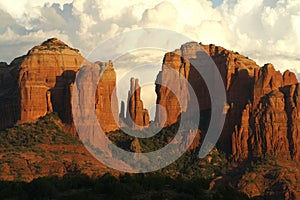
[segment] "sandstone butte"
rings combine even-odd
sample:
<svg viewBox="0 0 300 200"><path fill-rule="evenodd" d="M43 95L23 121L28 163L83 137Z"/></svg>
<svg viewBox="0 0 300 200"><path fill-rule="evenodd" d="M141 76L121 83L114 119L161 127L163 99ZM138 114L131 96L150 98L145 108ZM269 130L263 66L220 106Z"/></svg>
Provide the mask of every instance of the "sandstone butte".
<svg viewBox="0 0 300 200"><path fill-rule="evenodd" d="M33 48L25 55L15 59L9 66L1 62L0 69L0 128L2 129L13 125L18 122L35 122L38 118L54 111L58 113L64 123L70 125L71 130L74 134L74 129L72 129L71 96L75 78L80 68L85 63L89 63L79 54L78 50L71 48L56 38L52 38ZM119 112L107 110L111 107L110 100L111 96L116 94L114 92L116 77L112 62L104 63L98 62L99 71L104 74L98 82L95 100L95 106L98 119L104 131L109 131L116 130L118 126L113 118L112 112Z"/></svg>
<svg viewBox="0 0 300 200"><path fill-rule="evenodd" d="M286 71L282 74L274 68L273 64L267 64L262 67L260 67L252 60L236 52L230 51L218 46L212 45L204 45L195 42L191 42L183 45L178 49L173 52L166 53L164 57L162 70L157 77L157 82L162 84L156 84L157 103L164 107L166 114L161 110L157 109L155 121L162 126L168 126L177 122L180 114L194 105L189 100L189 92L187 87L181 79L185 77L191 84L195 92L196 90L199 105L204 118L210 118L210 97L205 83L190 62L191 59L201 59L201 55L204 51L212 58L219 70L223 80L227 96L227 103L224 109L226 113L226 118L224 128L218 143L219 148L232 155L236 161L241 161L249 158L258 157L265 154L274 155L280 159L299 160L300 152L300 95L300 86L294 73ZM200 122L201 136L205 136L205 131L207 124ZM167 88L175 90L180 90L180 96L177 96ZM170 70L171 67L175 73ZM164 120L165 124L161 124Z"/></svg>

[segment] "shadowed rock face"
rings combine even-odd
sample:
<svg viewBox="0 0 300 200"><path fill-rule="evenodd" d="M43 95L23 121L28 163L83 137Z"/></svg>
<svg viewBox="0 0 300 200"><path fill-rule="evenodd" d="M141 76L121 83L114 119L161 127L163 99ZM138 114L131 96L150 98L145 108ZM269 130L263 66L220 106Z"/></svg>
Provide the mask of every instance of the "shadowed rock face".
<svg viewBox="0 0 300 200"><path fill-rule="evenodd" d="M157 102L161 107L157 107L156 111L155 122L161 126L168 126L176 123L181 112L185 112L187 108L187 103L189 99L189 95L188 90L185 79L189 76L190 65L183 60L181 55L181 51L177 50L175 52L171 52L166 54L164 58L163 63L162 71L158 74L156 82L156 86ZM161 109L165 109L165 111Z"/></svg>
<svg viewBox="0 0 300 200"><path fill-rule="evenodd" d="M168 66L188 80L197 94L198 102L202 111L210 108L210 97L204 81L201 76L195 70L190 61L194 59L201 59L200 54L204 51L212 58L219 70L223 80L227 96L227 103L225 111L227 115L223 131L219 140L218 145L221 149L233 155L238 160L243 160L252 157L260 156L263 154L273 154L281 158L285 158L299 160L299 150L300 140L298 132L300 127L298 118L299 112L299 89L298 81L294 73L287 71L282 74L274 68L273 64L267 64L260 68L255 62L248 58L239 54L214 45L203 45L193 42L182 45L180 49L166 54L164 59L162 71L158 75L157 80L165 84L166 87L157 84L156 90L158 98L157 103L164 107L167 114L165 126L175 123L182 112L186 109L190 109L195 103L189 101L189 92L186 86L181 84L179 78L175 79L165 66ZM178 105L181 97L176 97L167 87L177 88L173 84L180 88L180 92L187 101L187 107L182 108ZM156 120L159 121L161 109L157 109ZM206 128L200 125L200 129L205 130ZM206 135L204 131L202 135Z"/></svg>
<svg viewBox="0 0 300 200"><path fill-rule="evenodd" d="M17 121L22 122L32 122L36 120L40 117L52 112L58 112L64 123L72 125L71 99L74 81L77 73L85 60L78 52L78 50L71 48L55 37L46 41L39 46L32 48L27 55L16 59L8 66L0 66L0 88L6 87L6 90L1 90L0 97L0 107L1 111L0 128L2 129L12 125ZM99 82L99 88L97 91L95 102L96 106L96 112L99 119L105 126L105 131L116 130L116 125L111 125L112 122L111 117L107 117L109 112L105 109L110 107L110 97L115 85L115 73L111 63L104 72L103 76ZM76 131L73 128L72 132Z"/></svg>
<svg viewBox="0 0 300 200"><path fill-rule="evenodd" d="M19 111L19 97L17 79L18 70L15 68L10 66L5 63L1 63L0 66L0 129L2 129L6 127L14 125L14 124L18 119L20 114ZM19 58L14 60L22 60L22 58Z"/></svg>
<svg viewBox="0 0 300 200"><path fill-rule="evenodd" d="M69 47L62 42L54 38L55 39L50 39L40 45L32 48L24 58L20 65L15 66L19 68L18 83L20 95L20 122L31 122L36 120L40 117L52 111L58 112L64 122L71 123L72 120L71 115L71 106L70 102L71 98L71 90L70 85L75 81L76 74L84 59L78 52L79 51Z"/></svg>
<svg viewBox="0 0 300 200"><path fill-rule="evenodd" d="M294 84L281 87L270 92L262 97L255 108L250 102L243 112L241 126L237 126L232 137L232 154L235 156L236 160L243 160L249 157L259 157L264 154L273 155L280 159L291 159L297 161L299 160L300 137L299 136L300 127L299 114L300 110L299 101L299 83Z"/></svg>
<svg viewBox="0 0 300 200"><path fill-rule="evenodd" d="M138 79L131 78L130 83L130 90L128 94L128 102L127 121L128 125L135 129L141 129L141 128L149 126L150 120L149 114L147 109L144 109L143 102L141 99L141 89L138 82Z"/></svg>
<svg viewBox="0 0 300 200"><path fill-rule="evenodd" d="M240 114L248 101L253 99L253 88L255 71L259 69L255 62L246 57L220 47L213 45L203 45L195 42L191 42L181 46L180 50L175 50L174 52L168 53L165 56L162 70L158 76L157 81L166 85L167 87L161 86L157 83L156 91L158 98L157 103L166 109L167 117L164 127L177 122L181 112L185 111L188 106L191 110L193 106L198 104L202 111L211 109L211 102L209 92L203 79L191 64L192 61L196 61L205 66L201 61L203 54L212 58L220 72L226 90L228 103L227 108L230 112L226 121L225 129L221 137L221 145L225 148L230 149L231 138L230 137L235 125L240 121ZM169 72L170 71L166 66L172 69L183 77L188 80L197 96L198 102L189 102L189 92L187 86L175 75ZM206 119L202 129L205 129L209 121L210 116L208 111L200 116ZM179 93L180 95L179 100L168 88L175 88L181 91ZM162 115L158 108L156 115L156 120L159 121L160 115ZM183 106L180 108L179 104L180 98L185 99L184 101L181 100ZM175 78L171 76L172 74Z"/></svg>
<svg viewBox="0 0 300 200"><path fill-rule="evenodd" d="M236 125L234 133L232 136L232 153L237 160L247 159L249 157L258 157L264 154L271 154L276 156L279 158L300 160L298 151L300 139L297 135L299 128L298 126L299 122L298 118L299 106L297 107L299 95L298 90L299 86L295 74L289 71L284 72L283 76L278 70L277 72L272 64L267 64L260 68L255 78L254 89L254 100L247 105L242 114L241 123Z"/></svg>

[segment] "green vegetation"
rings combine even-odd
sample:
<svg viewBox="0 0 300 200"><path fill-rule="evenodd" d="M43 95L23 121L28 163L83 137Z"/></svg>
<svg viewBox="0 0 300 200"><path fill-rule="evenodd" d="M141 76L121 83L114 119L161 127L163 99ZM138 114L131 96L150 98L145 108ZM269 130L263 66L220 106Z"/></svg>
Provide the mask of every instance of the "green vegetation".
<svg viewBox="0 0 300 200"><path fill-rule="evenodd" d="M202 159L198 158L198 149L186 153L175 162L164 168L156 172L162 174L167 174L172 177L181 176L188 178L199 177L211 180L216 177L224 175L228 171L229 165L225 157L225 154L217 151L216 149L211 152L206 158Z"/></svg>
<svg viewBox="0 0 300 200"><path fill-rule="evenodd" d="M187 178L200 177L208 179L212 179L217 176L223 175L228 171L229 164L226 158L225 154L215 149L208 155L206 159L199 159L198 154L200 148L197 148L187 152L183 155L175 162L168 166L156 172L158 174L163 175L167 175L174 178L181 175ZM148 152L157 150L165 146L173 139L175 135L178 130L178 124L164 128L158 133L152 137L148 138L138 138L142 152ZM131 130L126 130L123 132L122 130L114 131L114 132L107 133L107 136L119 147L128 151L132 151L131 145L135 138L125 133ZM153 132L156 128L150 126L149 128L141 131L136 130L140 135L147 134L146 132ZM98 150L100 154L102 150ZM189 131L188 128L184 131ZM93 148L90 144L90 148ZM98 149L93 149L95 151Z"/></svg>
<svg viewBox="0 0 300 200"><path fill-rule="evenodd" d="M149 152L154 151L160 149L166 145L173 139L176 134L178 130L178 124L174 124L174 125L167 127L161 129L158 133L151 137L147 138L140 138L138 139L142 148L142 152ZM141 130L132 130L124 127L124 131L120 130L115 131L107 133L107 135L111 141L112 141L118 146L126 150L130 151L130 146L131 142L135 139L134 137L127 134L129 132L135 132L135 135L141 135L139 136L154 134L152 133L156 133L157 127L156 129L155 125L151 124L148 128ZM189 131L189 128L184 128L181 130Z"/></svg>
<svg viewBox="0 0 300 200"><path fill-rule="evenodd" d="M246 196L236 191L229 186L225 186L216 191L212 191L208 190L209 186L209 182L207 180L200 178L187 179L180 177L174 179L166 176L158 176L154 174L138 174L134 175L126 174L117 178L109 174L106 174L96 179L92 179L85 175L80 174L75 176L64 176L63 178L53 177L38 178L29 183L21 182L8 182L4 181L0 182L0 199L73 199L141 199L148 200L157 199L189 199L191 200L196 199L200 200L203 199L207 200L212 199L247 199Z"/></svg>
<svg viewBox="0 0 300 200"><path fill-rule="evenodd" d="M12 148L16 150L20 150L25 147L25 148L32 147L39 144L80 144L79 140L64 132L61 127L59 127L58 123L60 120L56 113L52 113L41 118L35 123L30 123L20 124L10 128L0 131L0 148Z"/></svg>
<svg viewBox="0 0 300 200"><path fill-rule="evenodd" d="M215 149L204 159L199 159L198 154L199 148L187 152L183 155L175 162L165 168L152 173L131 175L127 174L116 177L106 174L98 178L92 178L81 174L81 169L78 164L78 160L74 159L70 165L66 166L68 174L61 178L55 177L45 177L36 179L29 183L23 182L22 173L25 173L23 168L16 168L15 181L0 181L0 199L141 199L145 200L150 199L224 199L247 199L244 195L236 191L230 186L224 185L218 186L216 190L210 190L209 185L212 180L218 176L226 174L229 165L224 153L220 152ZM63 131L63 126L57 114L53 113L41 118L35 123L30 123L20 124L2 131L0 131L0 151L5 154L0 162L6 162L13 170L15 163L14 158L21 158L19 154L21 152L33 151L43 158L51 159L54 161L59 161L64 152L59 150L50 150L51 156L46 156L46 151L38 146L42 144L55 145L73 144L78 145L82 144L79 140L68 134ZM139 139L135 141L142 152L150 152L161 148L169 143L174 137L178 130L178 124L162 129L159 133L149 138ZM132 145L135 138L122 131L114 131L107 134L110 140L125 150L132 151L135 149ZM33 170L37 174L43 173L43 164L36 162L33 166ZM146 134L155 132L155 127L151 126L147 129L143 130L140 134ZM189 125L183 130L184 131L189 131ZM93 146L87 143L92 149ZM101 150L96 149L101 154Z"/></svg>

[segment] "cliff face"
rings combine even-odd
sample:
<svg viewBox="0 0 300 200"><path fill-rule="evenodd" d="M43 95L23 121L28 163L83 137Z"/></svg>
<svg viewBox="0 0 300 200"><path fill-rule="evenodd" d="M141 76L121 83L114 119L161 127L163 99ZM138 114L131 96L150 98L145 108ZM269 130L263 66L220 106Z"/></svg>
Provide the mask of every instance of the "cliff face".
<svg viewBox="0 0 300 200"><path fill-rule="evenodd" d="M20 97L20 122L31 122L36 120L40 117L53 111L58 112L64 122L71 123L70 102L71 93L70 88L71 83L74 82L75 76L83 61L83 57L78 52L78 51L69 47L62 42L56 39L51 39L35 47L28 52L27 56L25 56L20 65L15 66L19 68L18 82Z"/></svg>
<svg viewBox="0 0 300 200"><path fill-rule="evenodd" d="M281 159L286 159L299 160L299 149L300 139L298 135L300 129L299 116L300 109L299 104L299 85L295 76L295 75L287 71L283 75L279 72L275 72L274 67L266 64L261 70L254 87L258 94L262 96L261 98L256 97L254 103L249 103L243 112L242 120L241 124L236 126L234 133L232 136L232 152L236 160L242 160L251 157L259 157L263 154L274 155ZM265 95L261 95L262 91L266 93Z"/></svg>
<svg viewBox="0 0 300 200"><path fill-rule="evenodd" d="M183 79L187 79L189 72L190 68L189 64L184 61L181 56L181 53L178 49L177 51L168 53L164 56L162 70L158 75L156 80L156 84L157 104L159 105L156 110L156 114L155 118L155 122L161 126L168 126L177 122L179 117L180 113L186 111L187 107L187 103L189 99L188 89L184 80Z"/></svg>
<svg viewBox="0 0 300 200"><path fill-rule="evenodd" d="M116 130L120 127L118 125L119 117L118 102L116 92L116 72L114 71L114 67L113 64L110 60L108 63L99 62L95 62L100 66L100 73L102 73L100 80L99 80L96 92L96 97L95 95L96 101L96 107L95 105L96 110L96 114L98 118L98 120L102 128L105 132Z"/></svg>
<svg viewBox="0 0 300 200"><path fill-rule="evenodd" d="M205 52L212 58L219 70L223 80L227 96L227 105L225 106L226 116L224 128L218 143L219 147L226 152L231 153L236 160L241 160L266 154L270 154L275 155L280 158L285 158L299 160L299 150L300 140L298 135L299 127L298 117L299 113L299 101L298 82L294 73L287 71L282 74L274 68L273 64L267 64L260 68L255 62L244 56L239 54L214 45L203 45L193 42L182 45L180 49L165 55L162 70L158 76L157 80L167 85L167 87L161 86L157 84L156 90L158 98L157 103L165 108L166 121L165 126L175 123L182 112L194 106L194 102L189 101L189 91L185 85L180 84L179 76L172 77L164 65L171 67L176 72L184 77L189 81L197 95L199 107L202 111L210 108L210 100L208 90L201 76L190 63L194 59L202 60L201 54ZM176 84L180 91L187 101L184 104L184 110L177 105L181 98L176 98L172 92L167 88L175 88L172 84ZM157 119L164 114L162 109L158 109L156 115ZM200 128L205 136L205 128L203 125ZM209 113L204 117L209 118Z"/></svg>
<svg viewBox="0 0 300 200"><path fill-rule="evenodd" d="M253 87L255 74L259 67L255 62L246 57L220 47L213 45L203 45L195 42L191 42L181 46L180 50L165 54L162 70L158 76L157 81L166 85L168 87L164 87L157 84L156 90L158 98L157 103L166 109L166 113L158 109L157 108L156 118L157 122L160 116L164 114L166 117L166 123L163 125L167 126L176 123L181 112L186 110L188 103L191 110L193 105L199 105L199 109L203 110L209 110L211 106L211 101L209 93L204 80L191 64L191 61L196 60L200 61L202 67L209 67L201 63L204 54L206 57L210 56L218 68L223 79L227 95L227 109L231 111L228 113L224 128L225 129L221 137L221 146L226 149L230 149L231 141L231 135L235 124L239 123L241 113L246 104L253 99ZM198 102L189 102L189 94L190 92L185 84L181 84L179 76L174 73L174 77L165 66L169 66L174 71L181 74L184 78L188 80L197 96ZM178 100L168 88L178 88L180 96ZM208 113L201 114L201 118L210 119L209 111ZM185 99L186 100L181 100L183 107L180 108L179 104L180 98ZM208 122L203 125L202 129L204 129Z"/></svg>
<svg viewBox="0 0 300 200"><path fill-rule="evenodd" d="M149 125L150 119L149 114L147 109L144 109L143 102L140 97L141 93L141 89L138 82L138 79L131 78L130 83L130 90L128 94L128 104L127 119L128 125L135 129L140 129Z"/></svg>
<svg viewBox="0 0 300 200"><path fill-rule="evenodd" d="M16 68L10 66L5 63L0 63L0 111L1 109L0 116L0 129L2 129L6 127L11 126L18 120L19 116L19 108L18 93L17 76L17 72Z"/></svg>
<svg viewBox="0 0 300 200"><path fill-rule="evenodd" d="M32 122L36 120L40 117L52 112L57 112L65 124L72 124L72 110L71 99L74 80L79 69L85 61L83 57L78 52L78 50L72 48L55 38L53 38L46 41L39 46L32 48L27 55L16 59L8 66L1 66L0 73L0 87L7 88L6 90L1 90L0 98L1 110L1 127L2 129L12 125L17 122ZM116 125L112 125L111 119L106 108L110 108L110 101L108 101L115 85L115 73L112 67L108 67L100 81L95 100L97 116L104 126L105 131L115 130Z"/></svg>
<svg viewBox="0 0 300 200"><path fill-rule="evenodd" d="M203 110L210 108L210 97L206 85L201 76L190 63L190 60L201 60L201 54L205 54L213 59L221 74L227 93L228 103L237 103L242 106L246 104L248 100L253 98L253 86L255 73L260 67L253 61L244 56L214 45L203 45L193 42L182 45L180 49L165 55L162 70L157 79L158 83L160 78L162 83L169 87L167 88L158 85L157 95L159 96L158 103L166 108L168 115L167 121L171 121L165 125L168 125L174 123L176 117L175 116L180 114L178 106L165 106L165 98L169 101L171 105L175 104L176 99L172 97L172 93L168 88L174 88L171 84L176 84L180 89L182 95L188 98L187 87L179 84L178 79L171 77L168 72L167 66L175 72L179 73L190 82L198 98L199 107Z"/></svg>

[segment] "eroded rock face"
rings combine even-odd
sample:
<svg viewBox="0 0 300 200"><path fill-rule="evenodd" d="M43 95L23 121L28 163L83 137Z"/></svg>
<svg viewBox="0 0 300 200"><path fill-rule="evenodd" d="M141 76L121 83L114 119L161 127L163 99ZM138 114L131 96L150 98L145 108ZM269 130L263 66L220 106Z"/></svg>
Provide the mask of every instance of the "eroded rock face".
<svg viewBox="0 0 300 200"><path fill-rule="evenodd" d="M254 62L246 57L220 47L213 45L202 45L195 42L191 42L183 45L180 49L165 55L162 71L159 74L157 79L168 87L167 88L157 85L158 103L166 108L168 115L166 126L176 122L176 121L181 112L186 110L187 102L184 102L183 109L180 110L178 103L178 99L176 105L176 99L172 93L168 88L173 88L179 88L181 95L188 100L189 93L188 93L186 85L181 84L178 77L187 79L197 94L199 106L201 110L209 109L211 105L208 91L204 81L200 74L191 66L190 61L199 59L201 64L201 57L204 54L211 57L216 64L221 74L227 92L228 102L230 105L231 103L240 104L237 106L245 106L249 100L253 98L253 88L255 72L260 67ZM169 68L173 69L175 73L171 74ZM183 75L179 76L176 73Z"/></svg>
<svg viewBox="0 0 300 200"><path fill-rule="evenodd" d="M177 122L179 115L187 110L187 104L189 97L188 89L186 85L186 80L184 80L188 78L190 68L189 64L182 60L181 51L177 50L175 52L171 52L166 54L163 61L163 65L162 70L158 75L156 81L156 86L157 102L160 106L156 108L156 113L155 120L158 125L163 126L168 126L173 124Z"/></svg>
<svg viewBox="0 0 300 200"><path fill-rule="evenodd" d="M32 122L36 120L40 117L52 112L57 112L64 123L72 125L72 106L71 101L74 81L77 73L81 66L87 61L79 54L78 50L71 48L55 37L46 41L39 46L34 47L25 56L15 59L9 66L2 63L0 67L0 107L1 111L0 128L5 128L12 125L17 122ZM112 112L118 113L118 106L111 112L110 100L112 95L115 95L114 89L115 87L116 75L113 68L112 63L107 64L108 68L104 71L107 66L102 63L97 63L99 68L103 71L103 75L99 82L95 98L95 102L96 112L100 122L102 123L105 131L110 131L118 128L112 117ZM71 128L73 132L76 131Z"/></svg>
<svg viewBox="0 0 300 200"><path fill-rule="evenodd" d="M283 76L278 70L277 72L272 64L266 64L261 68L256 76L256 78L254 88L254 107L258 104L261 98L262 97L270 92L282 87L298 83L298 82L294 73L287 71L286 71Z"/></svg>
<svg viewBox="0 0 300 200"><path fill-rule="evenodd" d="M98 118L100 124L102 128L105 132L113 131L119 129L118 120L119 122L119 116L118 101L116 93L116 73L114 70L114 68L113 64L110 60L108 63L98 62L96 63L100 66L100 70L102 74L100 79L99 80L96 92L96 97L95 95L96 101L96 114Z"/></svg>
<svg viewBox="0 0 300 200"><path fill-rule="evenodd" d="M211 101L209 93L204 80L190 63L197 62L203 67L208 67L205 63L206 58L211 57L219 70L227 93L228 113L224 132L221 136L220 145L227 149L231 149L231 135L236 124L239 123L241 114L248 101L253 99L253 88L256 71L259 71L259 66L253 61L246 57L220 47L213 45L203 45L195 42L191 42L181 46L180 50L165 54L162 71L158 74L157 81L156 91L158 98L157 103L166 109L166 122L163 126L167 126L176 123L181 113L186 111L188 108L193 110L193 105L199 105L199 109L203 111L211 109ZM189 91L184 79L188 80L197 96L197 102L190 102L189 95L191 91ZM160 122L161 116L165 114L161 109L157 109L156 118L156 122ZM210 119L209 111L200 116L206 119ZM175 89L175 92L179 94L177 98L169 88ZM202 128L204 130L208 123L204 123ZM165 86L161 86L157 83L162 82Z"/></svg>
<svg viewBox="0 0 300 200"><path fill-rule="evenodd" d="M241 160L260 156L266 154L270 154L282 159L292 159L299 160L299 150L300 140L298 135L299 129L299 102L298 81L294 73L287 71L282 74L274 68L273 64L267 64L260 68L253 60L239 54L214 45L203 45L193 42L182 45L180 49L165 55L162 70L156 79L167 85L165 87L158 85L156 90L158 97L157 103L166 108L167 116L165 126L177 122L179 116L184 110L178 106L181 96L177 97L167 88L179 88L180 92L187 101L183 105L190 108L196 103L189 100L189 92L186 86L181 84L178 74L180 74L188 80L196 92L201 111L211 108L209 94L204 81L191 64L194 59L203 59L203 49L212 58L219 70L223 80L227 96L227 103L225 107L226 117L225 124L218 145L222 150L233 155L236 160ZM177 74L177 76L172 77L165 66L172 68ZM205 134L205 127L200 125L201 132L204 137ZM158 120L161 113L159 109L156 114ZM205 118L210 118L208 114Z"/></svg>
<svg viewBox="0 0 300 200"><path fill-rule="evenodd" d="M78 52L79 51L69 47L62 42L54 38L55 39L50 39L40 45L35 47L29 51L27 55L19 66L19 75L18 82L20 94L20 120L23 122L31 122L46 114L50 111L58 112L63 121L70 123L71 122L70 111L70 85L75 81L76 74L84 59Z"/></svg>
<svg viewBox="0 0 300 200"><path fill-rule="evenodd" d="M144 108L143 103L140 96L141 94L141 89L138 82L140 80L132 78L131 77L130 84L130 90L128 94L128 102L127 121L128 125L135 129L141 129L141 128L149 126L150 120L149 114L147 109Z"/></svg>
<svg viewBox="0 0 300 200"><path fill-rule="evenodd" d="M74 120L81 141L89 143L107 153L111 155L108 145L112 142L102 140L106 137L104 132L115 131L118 127L118 107L115 105L111 106L111 102L118 102L114 92L107 94L115 89L110 85L106 84L105 80L107 80L107 75L113 75L113 67L112 63L95 63L85 62L79 71L74 86L72 103ZM110 107L117 109L112 111ZM109 99L115 99L110 102ZM115 77L108 77L112 79ZM116 122L114 119L116 116Z"/></svg>
<svg viewBox="0 0 300 200"><path fill-rule="evenodd" d="M299 83L276 88L262 97L256 107L253 107L251 103L250 103L243 112L242 121L240 126L236 126L236 130L232 136L232 152L236 160L242 160L253 157L259 157L262 155L273 155L280 159L293 160L299 161L299 149L300 139L298 133L300 129L299 116L300 107L299 106ZM283 78L277 77L280 83ZM268 84L266 90L270 89Z"/></svg>
<svg viewBox="0 0 300 200"><path fill-rule="evenodd" d="M224 151L230 153L232 144L231 140L231 136L233 131L236 124L240 124L242 119L242 113L248 102L253 100L253 87L255 80L255 76L260 67L252 60L245 56L241 55L237 52L230 51L218 46L212 45L202 45L205 50L213 60L219 70L224 83L225 88L227 97L227 104L225 108L226 112L227 113L223 130L218 143L219 147Z"/></svg>

